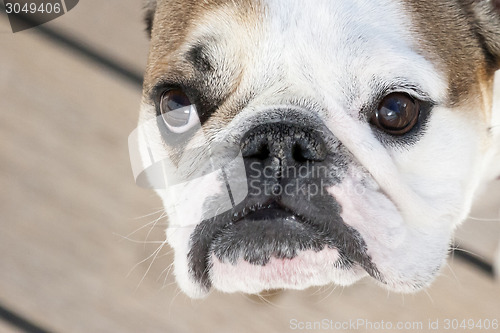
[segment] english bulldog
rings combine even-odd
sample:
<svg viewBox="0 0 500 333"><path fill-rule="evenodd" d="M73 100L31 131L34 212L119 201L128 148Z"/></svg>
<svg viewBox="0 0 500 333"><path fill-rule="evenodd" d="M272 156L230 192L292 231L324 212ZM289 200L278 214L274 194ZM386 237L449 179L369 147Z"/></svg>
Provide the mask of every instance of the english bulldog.
<svg viewBox="0 0 500 333"><path fill-rule="evenodd" d="M146 7L151 46L144 81L140 123L130 142L136 179L153 187L162 199L169 222L165 237L175 252L174 271L179 286L189 297L200 298L211 291L255 293L271 289L300 289L332 283L346 287L367 275L393 292L413 292L429 286L445 262L455 227L466 218L477 190L491 161L500 130L492 108L494 72L500 67L500 0L489 0L149 0Z"/></svg>

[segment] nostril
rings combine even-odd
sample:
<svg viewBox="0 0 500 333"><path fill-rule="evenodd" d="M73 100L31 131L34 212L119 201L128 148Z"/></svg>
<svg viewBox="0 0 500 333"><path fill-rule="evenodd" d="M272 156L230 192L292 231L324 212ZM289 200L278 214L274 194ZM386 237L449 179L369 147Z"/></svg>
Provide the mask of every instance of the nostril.
<svg viewBox="0 0 500 333"><path fill-rule="evenodd" d="M297 162L302 163L310 161L317 162L323 161L326 157L326 149L324 145L319 138L309 138L304 140L300 139L293 144L291 154L292 152L292 158Z"/></svg>
<svg viewBox="0 0 500 333"><path fill-rule="evenodd" d="M295 161L300 162L305 162L309 160L305 155L305 153L303 149L299 143L295 143L292 147L292 157Z"/></svg>
<svg viewBox="0 0 500 333"><path fill-rule="evenodd" d="M261 161L268 159L270 156L270 151L267 142L264 142L259 145L247 151L244 155L245 158L253 158L259 160L263 160Z"/></svg>
<svg viewBox="0 0 500 333"><path fill-rule="evenodd" d="M257 150L253 155L253 157L258 159L261 160L266 160L270 155L270 151L268 146L267 143L262 143Z"/></svg>

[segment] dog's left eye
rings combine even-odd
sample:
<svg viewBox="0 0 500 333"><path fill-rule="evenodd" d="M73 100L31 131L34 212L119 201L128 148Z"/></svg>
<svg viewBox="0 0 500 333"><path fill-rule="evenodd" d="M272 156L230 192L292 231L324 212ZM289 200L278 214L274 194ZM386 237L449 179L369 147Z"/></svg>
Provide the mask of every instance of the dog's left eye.
<svg viewBox="0 0 500 333"><path fill-rule="evenodd" d="M194 106L184 91L180 89L173 89L164 92L161 97L160 104L160 111L165 124L171 131L178 133L184 132L191 127L190 125L196 116L196 111Z"/></svg>
<svg viewBox="0 0 500 333"><path fill-rule="evenodd" d="M379 105L376 111L371 118L371 122L380 129L387 133L394 135L402 135L408 133L416 124L419 116L420 110L419 102L408 95L403 93L392 93L384 98Z"/></svg>

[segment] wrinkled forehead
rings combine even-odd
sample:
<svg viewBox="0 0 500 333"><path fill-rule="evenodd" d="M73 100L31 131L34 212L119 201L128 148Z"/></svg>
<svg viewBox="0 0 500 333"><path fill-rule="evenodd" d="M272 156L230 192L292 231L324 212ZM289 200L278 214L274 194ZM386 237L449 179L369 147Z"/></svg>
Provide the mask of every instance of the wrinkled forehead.
<svg viewBox="0 0 500 333"><path fill-rule="evenodd" d="M313 81L321 87L324 83L354 96L363 92L356 89L371 89L370 84L385 84L399 77L403 83L434 94L431 99L440 102L454 104L449 96L461 96L473 87L478 75L474 64L481 63L479 54L466 22L460 22L460 15L453 23L445 17L448 13L438 6L441 1L421 1L424 5L414 1L360 0L339 1L321 0L308 1L298 0L231 0L182 1L166 0L159 2L152 34L151 49L144 87L147 95L158 82L181 82L203 81L211 84L215 95L223 95L222 91L234 91L245 82L274 85ZM433 29L426 16L441 22ZM462 48L464 38L470 47ZM449 87L437 84L443 79ZM260 87L249 87L254 93ZM275 87L276 92L287 87ZM435 12L441 10L439 18Z"/></svg>
<svg viewBox="0 0 500 333"><path fill-rule="evenodd" d="M231 35L226 32L233 27L238 27L240 32L244 28L249 29L255 27L262 18L260 1L250 0L158 0L151 37L150 50L144 85L145 91L150 91L154 84L160 80L168 80L172 78L188 78L196 74L193 67L193 63L200 59L195 59L201 49L195 50L196 46L207 45L215 46L217 41L221 42L230 39ZM246 36L251 31L247 31Z"/></svg>

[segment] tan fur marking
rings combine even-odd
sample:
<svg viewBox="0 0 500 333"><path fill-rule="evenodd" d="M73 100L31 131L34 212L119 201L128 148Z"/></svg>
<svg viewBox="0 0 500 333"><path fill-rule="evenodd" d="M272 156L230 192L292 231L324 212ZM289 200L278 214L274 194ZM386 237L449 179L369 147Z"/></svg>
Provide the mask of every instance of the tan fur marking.
<svg viewBox="0 0 500 333"><path fill-rule="evenodd" d="M234 18L239 21L254 21L258 19L257 13L261 11L258 1L246 0L159 0L153 26L150 52L146 72L144 84L144 92L146 96L154 84L161 78L166 76L171 77L189 77L194 75L193 69L184 62L183 55L179 53L179 48L187 42L186 38L197 26L197 24L206 13L225 6L234 11Z"/></svg>
<svg viewBox="0 0 500 333"><path fill-rule="evenodd" d="M474 17L466 6L462 7L456 1L442 0L427 1L413 0L402 2L414 18L412 25L415 29L414 33L420 37L416 42L421 49L417 51L437 65L440 70L447 76L449 85L448 106L451 107L470 102L469 98L473 98L491 89L491 82L494 72L486 66L487 61L479 38L474 31L473 23ZM489 105L491 104L487 95L476 101L481 104L480 108L486 115L490 113Z"/></svg>

